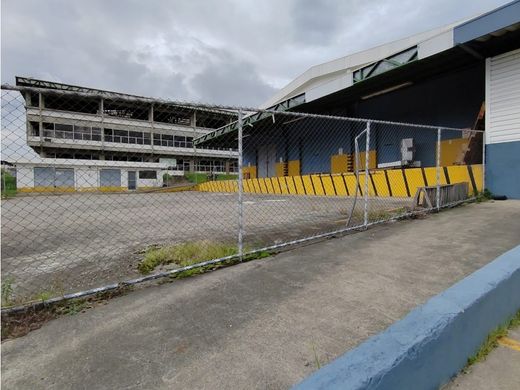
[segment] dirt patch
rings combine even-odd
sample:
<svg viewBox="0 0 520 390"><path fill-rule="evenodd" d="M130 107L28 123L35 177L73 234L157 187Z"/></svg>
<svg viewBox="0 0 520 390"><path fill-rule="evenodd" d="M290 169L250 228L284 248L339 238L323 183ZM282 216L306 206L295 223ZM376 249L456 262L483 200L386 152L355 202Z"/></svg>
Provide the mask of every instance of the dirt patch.
<svg viewBox="0 0 520 390"><path fill-rule="evenodd" d="M127 287L99 294L88 298L71 300L60 303L27 308L23 311L14 313L2 313L1 318L1 341L24 336L30 332L40 328L49 321L63 316L79 314L97 306L107 304L109 299L126 294L131 289Z"/></svg>

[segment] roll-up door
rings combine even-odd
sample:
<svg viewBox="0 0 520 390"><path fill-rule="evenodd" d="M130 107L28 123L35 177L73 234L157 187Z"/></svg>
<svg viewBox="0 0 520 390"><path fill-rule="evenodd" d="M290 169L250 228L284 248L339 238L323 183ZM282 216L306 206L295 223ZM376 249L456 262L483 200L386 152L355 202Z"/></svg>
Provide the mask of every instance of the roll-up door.
<svg viewBox="0 0 520 390"><path fill-rule="evenodd" d="M34 167L34 187L54 187L55 173L54 168L50 167Z"/></svg>
<svg viewBox="0 0 520 390"><path fill-rule="evenodd" d="M121 187L121 170L119 169L103 169L101 170L100 171L100 186L103 187Z"/></svg>
<svg viewBox="0 0 520 390"><path fill-rule="evenodd" d="M487 117L487 143L491 144L507 142L520 141L520 49L518 49L489 59L488 68L488 83L486 115Z"/></svg>
<svg viewBox="0 0 520 390"><path fill-rule="evenodd" d="M65 168L43 167L34 167L34 187L46 187L73 188L75 187L74 172L74 168Z"/></svg>
<svg viewBox="0 0 520 390"><path fill-rule="evenodd" d="M56 168L55 171L55 187L74 187L74 171L73 169L65 168Z"/></svg>

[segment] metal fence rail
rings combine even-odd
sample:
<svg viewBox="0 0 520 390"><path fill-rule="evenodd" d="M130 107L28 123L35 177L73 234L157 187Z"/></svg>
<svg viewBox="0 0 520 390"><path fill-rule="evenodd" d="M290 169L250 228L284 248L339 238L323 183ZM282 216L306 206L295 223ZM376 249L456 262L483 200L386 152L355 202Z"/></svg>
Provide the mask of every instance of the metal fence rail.
<svg viewBox="0 0 520 390"><path fill-rule="evenodd" d="M274 249L460 203L471 198L484 187L481 131L274 110L199 105L95 91L91 93L40 88L2 86L2 307L74 297L177 274Z"/></svg>

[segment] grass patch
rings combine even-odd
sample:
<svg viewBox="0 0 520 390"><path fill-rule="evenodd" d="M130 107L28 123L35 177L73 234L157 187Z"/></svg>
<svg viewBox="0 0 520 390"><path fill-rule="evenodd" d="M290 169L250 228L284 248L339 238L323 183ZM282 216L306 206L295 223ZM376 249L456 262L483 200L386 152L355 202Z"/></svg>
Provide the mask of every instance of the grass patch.
<svg viewBox="0 0 520 390"><path fill-rule="evenodd" d="M203 183L208 181L208 174L202 173L185 173L185 178L189 181L193 183L198 184Z"/></svg>
<svg viewBox="0 0 520 390"><path fill-rule="evenodd" d="M212 175L204 173L186 173L185 178L189 181L196 184L200 184L211 180L218 180L216 181L223 180L237 180L238 176L235 174L218 174L212 179Z"/></svg>
<svg viewBox="0 0 520 390"><path fill-rule="evenodd" d="M216 180L238 180L238 175L234 174L219 174L216 176Z"/></svg>
<svg viewBox="0 0 520 390"><path fill-rule="evenodd" d="M268 257L272 255L272 253L265 251L260 251L252 254L244 255L241 261L237 258L229 259L216 264L213 264L179 272L171 276L176 279L181 279L193 276L226 267L236 264L250 261L263 258Z"/></svg>
<svg viewBox="0 0 520 390"><path fill-rule="evenodd" d="M1 194L2 198L14 197L17 193L16 178L8 172L7 171L2 169L1 172Z"/></svg>
<svg viewBox="0 0 520 390"><path fill-rule="evenodd" d="M498 346L498 340L502 337L507 336L508 330L516 327L520 326L520 309L516 314L505 323L501 325L495 329L489 334L484 342L479 349L476 354L468 358L467 365L464 371L472 365L479 362L484 361L491 351Z"/></svg>
<svg viewBox="0 0 520 390"><path fill-rule="evenodd" d="M9 277L3 278L1 288L1 300L2 306L8 306L12 304L13 288L13 286L14 278L10 276Z"/></svg>
<svg viewBox="0 0 520 390"><path fill-rule="evenodd" d="M231 245L207 240L203 240L162 247L152 247L145 251L143 259L138 265L138 269L142 274L146 275L152 272L160 265L174 264L180 267L183 267L206 261L239 254L238 249L235 245ZM241 261L238 258L234 258L223 261L218 264L212 264L205 266L183 271L172 275L173 278L183 278L191 276L235 264ZM268 257L272 254L266 251L254 252L256 253L247 254L242 257L242 262ZM250 249L246 247L243 251L247 253Z"/></svg>
<svg viewBox="0 0 520 390"><path fill-rule="evenodd" d="M238 254L238 248L234 245L227 244L203 240L194 242L183 243L159 248L151 248L146 251L143 259L138 266L138 270L145 275L151 273L154 269L160 265L175 264L182 267L209 260Z"/></svg>

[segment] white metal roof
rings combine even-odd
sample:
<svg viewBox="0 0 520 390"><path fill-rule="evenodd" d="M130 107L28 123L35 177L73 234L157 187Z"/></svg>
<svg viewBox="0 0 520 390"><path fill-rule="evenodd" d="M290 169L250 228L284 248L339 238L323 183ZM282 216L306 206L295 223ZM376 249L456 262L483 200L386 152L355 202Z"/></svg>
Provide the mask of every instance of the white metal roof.
<svg viewBox="0 0 520 390"><path fill-rule="evenodd" d="M453 32L455 27L464 22L458 22L424 32L349 55L311 67L279 91L259 108L266 108L297 95L305 93L305 101L309 102L318 98L348 87L353 84L352 72L364 66L383 59L407 49L416 46L418 47L418 60L423 59L453 47L454 45Z"/></svg>

